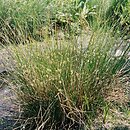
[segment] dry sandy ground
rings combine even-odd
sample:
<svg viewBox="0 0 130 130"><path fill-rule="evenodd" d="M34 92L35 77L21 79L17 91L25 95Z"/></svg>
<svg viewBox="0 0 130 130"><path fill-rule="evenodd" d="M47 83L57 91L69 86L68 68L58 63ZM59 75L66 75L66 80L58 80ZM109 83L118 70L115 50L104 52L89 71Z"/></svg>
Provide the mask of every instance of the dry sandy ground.
<svg viewBox="0 0 130 130"><path fill-rule="evenodd" d="M13 64L12 59L11 61L11 56L9 51L5 49L0 49L0 130L12 130L12 128L10 126L16 122L12 119L12 115L13 117L16 109L16 107L13 103L11 99L13 99L13 95L12 95L11 91L5 82L2 77L3 77L2 75L4 74L12 68Z"/></svg>

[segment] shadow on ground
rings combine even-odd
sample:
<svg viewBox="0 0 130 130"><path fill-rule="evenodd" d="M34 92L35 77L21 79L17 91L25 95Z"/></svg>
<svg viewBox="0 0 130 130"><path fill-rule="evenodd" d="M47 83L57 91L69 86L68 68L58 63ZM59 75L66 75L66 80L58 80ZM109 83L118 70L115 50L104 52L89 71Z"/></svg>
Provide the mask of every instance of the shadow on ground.
<svg viewBox="0 0 130 130"><path fill-rule="evenodd" d="M13 130L13 126L15 122L12 118L8 117L2 117L4 118L0 118L0 130Z"/></svg>
<svg viewBox="0 0 130 130"><path fill-rule="evenodd" d="M95 130L130 130L130 127L123 125L118 125L120 126L115 126L111 128L108 128L102 127Z"/></svg>
<svg viewBox="0 0 130 130"><path fill-rule="evenodd" d="M113 130L130 130L130 127L126 126L117 126L113 128L111 129Z"/></svg>

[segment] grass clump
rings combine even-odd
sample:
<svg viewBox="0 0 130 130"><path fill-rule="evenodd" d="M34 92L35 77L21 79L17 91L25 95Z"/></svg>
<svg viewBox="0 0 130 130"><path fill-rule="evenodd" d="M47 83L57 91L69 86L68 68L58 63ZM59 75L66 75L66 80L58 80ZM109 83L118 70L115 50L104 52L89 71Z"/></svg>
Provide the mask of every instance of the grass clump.
<svg viewBox="0 0 130 130"><path fill-rule="evenodd" d="M74 43L78 42L74 39L71 39L69 42L65 40L59 41L56 40L50 41L50 45L46 47L41 43L30 44L25 46L21 45L17 47L13 46L14 56L16 63L16 67L14 72L11 76L15 80L11 82L15 85L15 91L20 105L23 112L21 118L24 118L21 127L24 125L26 129L79 129L90 129L91 124L97 113L100 108L101 112L105 111L102 107L104 103L103 95L106 90L111 88L115 78L116 78L117 74L124 65L126 61L125 57L127 56L129 46L126 45L122 54L119 58L114 56L119 46L114 37L113 38L110 31L106 32L101 29L97 32L92 33L87 46L84 47ZM46 42L44 43L48 42L48 38Z"/></svg>
<svg viewBox="0 0 130 130"><path fill-rule="evenodd" d="M121 12L117 8L111 9L111 4L110 0L105 1L101 0L100 2L96 0L90 1L79 0L73 1L69 0L61 1L52 0L54 1L33 0L25 1L26 0L11 2L1 0L0 17L0 29L1 27L0 36L0 42L11 43L10 47L15 61L15 65L8 78L14 86L13 90L15 92L17 101L21 108L20 125L18 129L28 129L32 130L36 129L41 130L47 130L54 129L52 130L69 129L71 130L76 129L91 129L94 119L98 117L99 111L103 116L102 122L105 124L109 109L109 104L104 100L106 92L111 92L112 87L119 76L124 76L129 73L129 70L125 67L128 62L129 44L121 39L118 40L118 36L116 35L117 29L115 29L115 24L108 22L110 17L106 18L107 13L116 10L115 16L112 20L116 21L116 13L119 17L122 12L122 7ZM22 45L12 45L12 43L29 43ZM63 38L58 35L62 35L59 31L63 32ZM104 4L104 8L100 7ZM27 40L29 39L30 43Z"/></svg>
<svg viewBox="0 0 130 130"><path fill-rule="evenodd" d="M33 0L25 1L27 0L13 1L5 1L1 0L0 3L1 3L0 14L0 19L1 35L1 39L2 39L4 43L17 43L23 42L23 39L27 40L26 39L29 37L36 38L36 31L40 29L38 28L41 28L41 25L44 25L46 20L47 10L47 5L49 2L49 0L45 0L44 2L41 0L35 1L37 0L31 1Z"/></svg>

